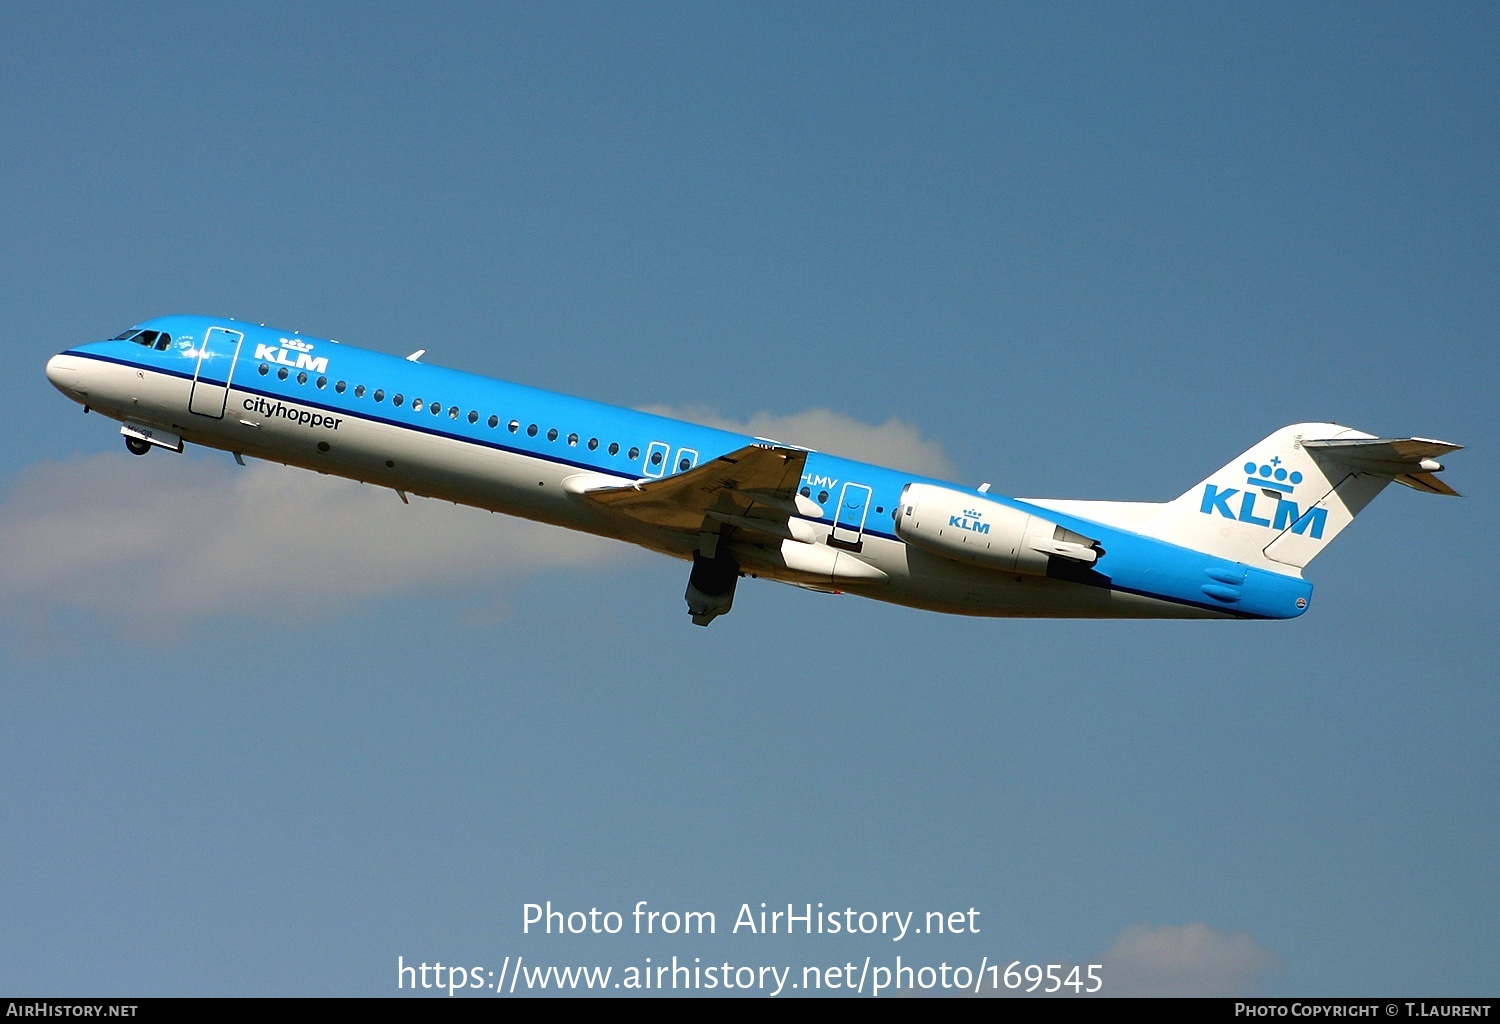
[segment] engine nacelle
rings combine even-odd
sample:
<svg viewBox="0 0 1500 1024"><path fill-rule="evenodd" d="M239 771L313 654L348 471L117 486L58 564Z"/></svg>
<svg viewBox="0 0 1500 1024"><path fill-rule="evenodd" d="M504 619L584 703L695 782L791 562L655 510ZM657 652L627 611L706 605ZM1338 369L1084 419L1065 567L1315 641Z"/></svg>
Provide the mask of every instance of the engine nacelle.
<svg viewBox="0 0 1500 1024"><path fill-rule="evenodd" d="M1102 552L1095 541L1041 517L973 494L929 484L911 483L904 489L895 531L903 541L943 557L1009 572L1046 575L1050 557L1062 558L1085 566L1092 565Z"/></svg>

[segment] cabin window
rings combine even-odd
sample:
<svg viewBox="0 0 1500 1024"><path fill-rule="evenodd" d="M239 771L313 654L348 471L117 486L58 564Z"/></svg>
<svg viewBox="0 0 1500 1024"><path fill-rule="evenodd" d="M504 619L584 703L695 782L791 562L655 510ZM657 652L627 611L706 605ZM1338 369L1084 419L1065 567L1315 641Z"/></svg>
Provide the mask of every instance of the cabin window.
<svg viewBox="0 0 1500 1024"><path fill-rule="evenodd" d="M346 389L346 383L341 380L335 383L335 392L342 395Z"/></svg>
<svg viewBox="0 0 1500 1024"><path fill-rule="evenodd" d="M456 405L449 408L449 416L450 420L456 420L459 418L460 410ZM477 413L470 413L470 423L477 421Z"/></svg>
<svg viewBox="0 0 1500 1024"><path fill-rule="evenodd" d="M819 492L817 499L819 504L826 504L826 503L830 494L825 490Z"/></svg>
<svg viewBox="0 0 1500 1024"><path fill-rule="evenodd" d="M261 376L266 376L269 372L269 366L265 362L259 365L258 371Z"/></svg>
<svg viewBox="0 0 1500 1024"><path fill-rule="evenodd" d="M403 405L404 401L404 396L398 392L392 399L394 406L399 407Z"/></svg>
<svg viewBox="0 0 1500 1024"><path fill-rule="evenodd" d="M576 447L578 443L579 437L577 433L570 433L567 439L567 444L571 447Z"/></svg>
<svg viewBox="0 0 1500 1024"><path fill-rule="evenodd" d="M620 446L616 443L611 442L608 448L608 454L611 456L616 456L620 450Z"/></svg>
<svg viewBox="0 0 1500 1024"><path fill-rule="evenodd" d="M320 390L325 389L327 384L327 378L323 376L320 376L315 383L317 388Z"/></svg>
<svg viewBox="0 0 1500 1024"><path fill-rule="evenodd" d="M528 425L527 431L528 437L535 437L538 431L538 427L535 423Z"/></svg>
<svg viewBox="0 0 1500 1024"><path fill-rule="evenodd" d="M661 464L663 460L663 452L657 451L651 454L650 462L653 466L657 466Z"/></svg>
<svg viewBox="0 0 1500 1024"><path fill-rule="evenodd" d="M640 451L638 447L632 447L627 454L627 458L632 461L633 461L639 457Z"/></svg>
<svg viewBox="0 0 1500 1024"><path fill-rule="evenodd" d="M599 442L597 438L590 438L588 442L587 446L590 451L594 451L598 449Z"/></svg>
<svg viewBox="0 0 1500 1024"><path fill-rule="evenodd" d="M306 385L308 378L306 371L300 371L297 377L297 383L300 385Z"/></svg>
<svg viewBox="0 0 1500 1024"><path fill-rule="evenodd" d="M467 418L470 424L477 424L479 417L478 412L471 410ZM456 411L455 416L456 418Z"/></svg>
<svg viewBox="0 0 1500 1024"><path fill-rule="evenodd" d="M508 428L509 432L513 434L517 433L519 429L519 421L515 420L509 421Z"/></svg>
<svg viewBox="0 0 1500 1024"><path fill-rule="evenodd" d="M805 486L801 488L799 493L804 497L810 497L810 487Z"/></svg>
<svg viewBox="0 0 1500 1024"><path fill-rule="evenodd" d="M277 376L279 380L284 381L288 379L289 373L288 369L285 367L278 368Z"/></svg>
<svg viewBox="0 0 1500 1024"><path fill-rule="evenodd" d="M420 411L423 406L423 401L419 398L414 398L411 403L411 407L412 411ZM399 395L398 397L398 405L399 403Z"/></svg>
<svg viewBox="0 0 1500 1024"><path fill-rule="evenodd" d="M547 438L549 442L555 442L559 434L558 430L555 427L548 430Z"/></svg>
<svg viewBox="0 0 1500 1024"><path fill-rule="evenodd" d="M355 398L362 398L367 390L364 385L360 384L355 386L353 393Z"/></svg>
<svg viewBox="0 0 1500 1024"><path fill-rule="evenodd" d="M374 391L373 396L374 401L378 403L383 402L384 398L384 393L383 389L378 389Z"/></svg>
<svg viewBox="0 0 1500 1024"><path fill-rule="evenodd" d="M491 415L487 422L488 427L492 429L497 428L500 419L495 415Z"/></svg>
<svg viewBox="0 0 1500 1024"><path fill-rule="evenodd" d="M432 414L435 416L440 416L443 408L439 403L433 402L429 407Z"/></svg>

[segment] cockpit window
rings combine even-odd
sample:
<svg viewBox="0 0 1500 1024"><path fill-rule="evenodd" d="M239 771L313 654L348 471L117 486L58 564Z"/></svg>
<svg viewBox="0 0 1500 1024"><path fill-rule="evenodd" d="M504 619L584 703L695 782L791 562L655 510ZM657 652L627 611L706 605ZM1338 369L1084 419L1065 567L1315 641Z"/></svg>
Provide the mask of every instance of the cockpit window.
<svg viewBox="0 0 1500 1024"><path fill-rule="evenodd" d="M166 333L132 328L111 340L127 340L158 351L167 351L171 345L171 336Z"/></svg>

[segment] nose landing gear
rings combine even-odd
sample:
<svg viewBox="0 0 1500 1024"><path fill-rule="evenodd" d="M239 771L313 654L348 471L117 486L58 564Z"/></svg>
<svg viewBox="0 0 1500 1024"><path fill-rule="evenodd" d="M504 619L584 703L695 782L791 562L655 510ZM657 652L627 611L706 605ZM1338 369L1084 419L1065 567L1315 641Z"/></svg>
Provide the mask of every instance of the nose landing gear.
<svg viewBox="0 0 1500 1024"><path fill-rule="evenodd" d="M174 433L154 427L126 421L121 429L126 447L133 455L144 456L155 446L179 453L183 452L183 442L180 436Z"/></svg>

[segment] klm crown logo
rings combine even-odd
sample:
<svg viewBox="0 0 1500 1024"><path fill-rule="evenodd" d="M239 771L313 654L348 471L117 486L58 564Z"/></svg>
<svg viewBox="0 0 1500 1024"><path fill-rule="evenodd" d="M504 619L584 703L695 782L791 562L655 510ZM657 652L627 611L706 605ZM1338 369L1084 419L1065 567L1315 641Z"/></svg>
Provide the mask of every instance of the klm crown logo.
<svg viewBox="0 0 1500 1024"><path fill-rule="evenodd" d="M314 345L295 338L280 338L281 347L294 351L303 353L312 351Z"/></svg>
<svg viewBox="0 0 1500 1024"><path fill-rule="evenodd" d="M1278 455L1265 462L1247 461L1241 466L1246 474L1246 490L1206 483L1199 510L1204 515L1220 516L1253 526L1264 527L1280 532L1290 529L1293 534L1309 536L1313 539L1321 539L1326 526L1327 509L1316 504L1304 513L1290 497L1305 478L1301 472L1287 470ZM1275 508L1257 515L1257 502L1261 499L1275 501ZM1239 501L1230 503L1237 495Z"/></svg>
<svg viewBox="0 0 1500 1024"><path fill-rule="evenodd" d="M964 509L961 515L950 516L950 526L978 534L988 534L990 530L990 525L983 522L981 512L976 509Z"/></svg>
<svg viewBox="0 0 1500 1024"><path fill-rule="evenodd" d="M1282 465L1282 461L1278 456L1273 458L1266 464L1257 465L1254 461L1246 462L1243 467L1247 475L1247 483L1252 486L1272 489L1284 493L1292 493L1296 485L1302 483L1303 475L1296 471L1288 472Z"/></svg>

